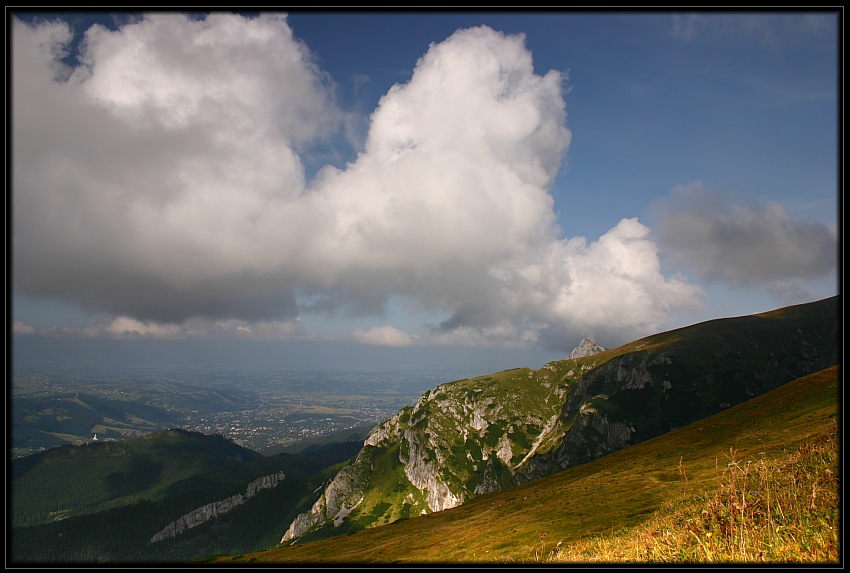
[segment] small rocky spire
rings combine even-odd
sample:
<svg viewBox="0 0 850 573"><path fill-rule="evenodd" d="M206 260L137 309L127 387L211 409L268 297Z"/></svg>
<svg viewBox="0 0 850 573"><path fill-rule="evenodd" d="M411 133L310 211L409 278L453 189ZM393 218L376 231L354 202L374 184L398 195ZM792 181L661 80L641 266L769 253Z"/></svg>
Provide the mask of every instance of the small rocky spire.
<svg viewBox="0 0 850 573"><path fill-rule="evenodd" d="M597 343L591 335L590 337L584 338L578 346L573 350L569 356L569 359L581 358L593 355L605 351L606 348Z"/></svg>

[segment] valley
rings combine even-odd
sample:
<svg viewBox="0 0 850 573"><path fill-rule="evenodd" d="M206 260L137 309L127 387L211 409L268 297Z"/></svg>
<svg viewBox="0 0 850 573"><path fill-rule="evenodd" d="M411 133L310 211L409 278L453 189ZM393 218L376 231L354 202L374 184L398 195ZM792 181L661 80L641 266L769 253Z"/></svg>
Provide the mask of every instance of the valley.
<svg viewBox="0 0 850 573"><path fill-rule="evenodd" d="M66 444L135 439L153 432L175 427L207 434L220 434L247 448L265 454L283 451L300 441L318 438L349 429L376 424L417 399L416 391L432 381L426 373L411 373L408 377L390 373L287 371L240 373L196 370L184 372L149 369L91 369L66 372L43 371L15 372L12 377L13 442L11 456L17 458Z"/></svg>

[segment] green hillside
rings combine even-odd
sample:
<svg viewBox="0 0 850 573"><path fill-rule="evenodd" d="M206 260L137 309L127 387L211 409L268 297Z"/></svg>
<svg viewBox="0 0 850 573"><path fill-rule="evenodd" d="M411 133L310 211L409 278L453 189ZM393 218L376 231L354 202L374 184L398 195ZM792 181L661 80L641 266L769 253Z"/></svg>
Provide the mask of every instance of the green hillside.
<svg viewBox="0 0 850 573"><path fill-rule="evenodd" d="M249 554L209 558L204 561L219 564L267 564L533 562L540 558L541 551L561 543L563 547L590 536L636 526L651 519L667 500L717 485L733 451L736 460L773 459L793 450L825 430L836 428L839 406L839 368L835 366L794 381L705 419L560 473L504 491L483 495L458 507L336 537ZM830 470L838 475L837 465Z"/></svg>
<svg viewBox="0 0 850 573"><path fill-rule="evenodd" d="M102 439L126 439L125 434L140 435L174 423L174 418L167 410L125 400L109 399L81 392L70 392L56 396L23 397L15 399L12 415L12 447L18 449L39 445L58 446L70 443L82 443L90 440L94 433Z"/></svg>
<svg viewBox="0 0 850 573"><path fill-rule="evenodd" d="M753 316L715 320L651 336L620 347L577 358L552 362L535 371L525 368L441 384L379 425L365 441L363 449L316 498L310 510L298 516L282 535L281 542L318 540L458 506L479 496L529 482L590 461L705 418L806 375L838 363L838 298L832 298Z"/></svg>
<svg viewBox="0 0 850 573"><path fill-rule="evenodd" d="M101 511L71 516L43 525L11 528L10 559L19 564L140 563L174 563L213 553L255 551L273 546L279 539L279 531L301 511L310 492L321 486L339 469L336 465L354 455L360 447L360 442L349 442L316 447L309 453L273 455L239 463L230 463L213 470L160 486L157 496ZM154 536L187 514L239 495L242 503L178 533L174 537L152 542ZM155 460L170 458L189 460L196 441L217 441L211 436L202 437L190 436L189 440L178 441L170 451L160 450ZM68 475L83 474L77 464L87 465L83 456L70 456L62 461L54 460L54 465L64 467ZM276 475L280 481L258 490L249 498L250 484ZM100 479L95 467L86 474L92 482ZM170 436L154 435L144 439L168 441ZM133 441L122 443L132 447Z"/></svg>
<svg viewBox="0 0 850 573"><path fill-rule="evenodd" d="M187 478L260 458L260 454L244 448L218 435L210 436L178 429L174 429L123 442L99 442L76 446L68 445L16 460L12 464L12 526L27 526L48 523L76 515L96 512L145 500L156 500L166 496L168 486Z"/></svg>
<svg viewBox="0 0 850 573"><path fill-rule="evenodd" d="M207 560L230 563L527 562L585 554L586 549L567 550L591 536L616 536L635 527L669 518L670 499L684 500L717 483L730 460L772 460L779 469L796 447L835 426L839 405L839 298L833 298L752 316L715 320L659 334L595 354L552 362L535 371L525 368L441 384L372 429L363 442L361 428L307 445L302 452L263 456L222 437L172 429L131 441L65 446L11 462L12 560L21 563L177 563L217 554L232 556ZM830 532L839 511L818 507L818 555L831 555ZM804 484L812 490L835 481L838 466L824 456L810 467L832 471Z"/></svg>

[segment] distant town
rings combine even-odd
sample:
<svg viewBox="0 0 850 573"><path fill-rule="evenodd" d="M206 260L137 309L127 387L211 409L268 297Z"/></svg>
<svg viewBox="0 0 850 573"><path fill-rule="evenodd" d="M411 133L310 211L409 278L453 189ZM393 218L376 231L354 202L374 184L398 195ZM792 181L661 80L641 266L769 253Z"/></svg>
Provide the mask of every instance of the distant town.
<svg viewBox="0 0 850 573"><path fill-rule="evenodd" d="M209 434L219 434L258 453L275 452L298 441L318 438L349 429L377 424L418 399L421 391L445 381L426 376L335 372L264 372L245 374L197 371L185 372L92 369L69 372L17 372L13 374L12 395L12 458L20 457L61 445L134 439L169 428L178 428Z"/></svg>
<svg viewBox="0 0 850 573"><path fill-rule="evenodd" d="M333 401L334 407L328 407L328 400L284 397L277 402L273 400L263 408L220 412L207 417L197 419L188 415L181 428L206 434L220 434L247 448L261 452L280 445L307 439L321 437L360 426L379 423L398 411L399 407L379 407L353 397L346 399L342 396ZM282 419L270 414L276 404L284 403L295 408L295 413L286 415ZM323 410L331 410L336 413L316 413Z"/></svg>

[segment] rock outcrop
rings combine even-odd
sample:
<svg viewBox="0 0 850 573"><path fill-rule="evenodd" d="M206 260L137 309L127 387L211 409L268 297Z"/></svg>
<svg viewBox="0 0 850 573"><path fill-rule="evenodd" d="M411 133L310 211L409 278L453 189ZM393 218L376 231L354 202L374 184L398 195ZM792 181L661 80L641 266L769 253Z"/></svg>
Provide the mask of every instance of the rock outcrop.
<svg viewBox="0 0 850 573"><path fill-rule="evenodd" d="M340 470L308 512L299 514L282 537L280 543L284 543L297 538L316 525L331 522L337 528L342 522L361 502L369 481L369 475L372 470L371 457L369 449L365 447L357 455L352 463Z"/></svg>
<svg viewBox="0 0 850 573"><path fill-rule="evenodd" d="M514 484L514 471L536 452L549 447L559 432L559 413L567 396L571 378L563 372L563 366L548 365L538 371L518 369L488 376L441 385L422 395L415 405L403 409L376 427L367 438L354 466L363 470L355 472L345 467L309 511L297 516L280 542L291 541L317 528L339 526L346 518L356 525L375 525L392 521L400 517L440 511L457 506L482 493L501 490ZM381 485L371 480L368 471L378 466L398 467L398 474L391 483ZM344 516L327 506L335 488L342 488L351 493ZM390 498L374 489L391 487ZM581 365L574 361L568 361L574 371L581 372Z"/></svg>
<svg viewBox="0 0 850 573"><path fill-rule="evenodd" d="M571 359L581 358L597 354L606 350L606 348L597 343L592 336L583 339L580 343L570 354L568 358Z"/></svg>
<svg viewBox="0 0 850 573"><path fill-rule="evenodd" d="M248 485L244 494L238 494L216 502L206 504L186 514L169 524L150 539L149 543L155 543L166 539L173 538L187 530L195 527L229 512L242 505L248 500L254 497L259 490L275 488L285 477L284 471L258 478Z"/></svg>

